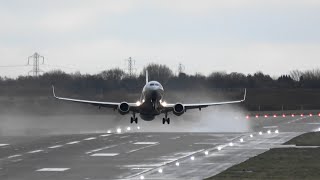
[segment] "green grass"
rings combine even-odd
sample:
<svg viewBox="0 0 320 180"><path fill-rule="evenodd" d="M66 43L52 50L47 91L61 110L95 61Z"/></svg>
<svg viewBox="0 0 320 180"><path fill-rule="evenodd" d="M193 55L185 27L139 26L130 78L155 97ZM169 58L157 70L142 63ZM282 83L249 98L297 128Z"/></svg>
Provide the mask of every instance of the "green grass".
<svg viewBox="0 0 320 180"><path fill-rule="evenodd" d="M264 153L250 159L244 162L234 166L219 174L213 177L207 179L207 180L224 179L320 179L320 148L304 148L300 149L296 148L275 148L277 149L272 149ZM295 144L305 146L315 146L320 145L320 133L308 133L295 138L285 144Z"/></svg>

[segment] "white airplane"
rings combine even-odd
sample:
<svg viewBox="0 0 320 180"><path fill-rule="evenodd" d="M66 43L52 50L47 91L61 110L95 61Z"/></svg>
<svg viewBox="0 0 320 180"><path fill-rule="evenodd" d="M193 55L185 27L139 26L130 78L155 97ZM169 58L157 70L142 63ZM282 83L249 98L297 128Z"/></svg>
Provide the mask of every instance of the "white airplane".
<svg viewBox="0 0 320 180"><path fill-rule="evenodd" d="M160 83L156 81L148 81L148 72L146 72L146 83L142 91L140 100L135 103L121 102L106 102L83 100L79 99L75 99L60 97L56 96L54 86L52 86L53 90L53 96L57 99L61 100L74 102L94 105L100 107L111 108L118 111L122 116L131 112L132 114L131 121L129 122L134 123L132 122L138 123L138 119L135 114L140 114L141 119L146 121L150 121L154 120L157 115L164 113L165 117L163 119L163 124L167 123L170 124L170 118L168 118L168 113L171 112L177 116L184 114L187 110L192 109L199 109L201 112L201 108L204 108L210 106L222 105L240 103L245 101L246 97L246 88L245 90L243 100L220 102L203 103L195 104L184 104L182 103L170 104L163 101L164 89Z"/></svg>

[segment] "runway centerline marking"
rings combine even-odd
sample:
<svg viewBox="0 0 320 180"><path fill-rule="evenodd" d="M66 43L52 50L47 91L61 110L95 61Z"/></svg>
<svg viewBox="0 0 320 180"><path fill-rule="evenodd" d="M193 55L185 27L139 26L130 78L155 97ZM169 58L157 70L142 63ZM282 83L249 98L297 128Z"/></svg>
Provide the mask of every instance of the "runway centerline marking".
<svg viewBox="0 0 320 180"><path fill-rule="evenodd" d="M9 146L9 144L0 144L0 147L7 146Z"/></svg>
<svg viewBox="0 0 320 180"><path fill-rule="evenodd" d="M8 157L9 159L19 157L23 156L20 154L16 154L18 155L13 155Z"/></svg>
<svg viewBox="0 0 320 180"><path fill-rule="evenodd" d="M160 143L155 143L157 144L152 144L148 146L143 147L136 149L126 152L127 154L130 153L131 153L144 149L154 146L158 145Z"/></svg>
<svg viewBox="0 0 320 180"><path fill-rule="evenodd" d="M44 168L36 170L38 172L63 172L68 170L71 168Z"/></svg>
<svg viewBox="0 0 320 180"><path fill-rule="evenodd" d="M36 150L28 152L28 154L32 154L36 153L43 152L43 150Z"/></svg>
<svg viewBox="0 0 320 180"><path fill-rule="evenodd" d="M97 139L96 137L91 137L89 138L83 139L87 141Z"/></svg>
<svg viewBox="0 0 320 180"><path fill-rule="evenodd" d="M101 148L96 149L86 152L86 154L89 154L104 150L112 148L117 146L119 145L110 145L112 146L108 146Z"/></svg>
<svg viewBox="0 0 320 180"><path fill-rule="evenodd" d="M139 145L151 145L158 144L158 142L136 142L132 144Z"/></svg>
<svg viewBox="0 0 320 180"><path fill-rule="evenodd" d="M267 129L272 128L270 129L274 128L278 128L278 126L265 126L262 128Z"/></svg>
<svg viewBox="0 0 320 180"><path fill-rule="evenodd" d="M63 146L64 145L56 145L54 146L49 147L47 148L54 149L59 148Z"/></svg>
<svg viewBox="0 0 320 180"><path fill-rule="evenodd" d="M119 153L96 153L91 155L93 157L111 157L119 155Z"/></svg>
<svg viewBox="0 0 320 180"><path fill-rule="evenodd" d="M72 141L74 142L65 143L68 145L77 144L81 142L79 141Z"/></svg>
<svg viewBox="0 0 320 180"><path fill-rule="evenodd" d="M99 136L103 137L106 137L112 135L110 134L104 134Z"/></svg>

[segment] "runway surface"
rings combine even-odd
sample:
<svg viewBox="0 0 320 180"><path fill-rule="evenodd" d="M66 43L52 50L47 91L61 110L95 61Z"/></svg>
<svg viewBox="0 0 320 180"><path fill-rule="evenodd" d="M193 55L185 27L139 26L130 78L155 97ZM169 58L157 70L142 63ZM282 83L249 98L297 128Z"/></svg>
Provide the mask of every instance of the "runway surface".
<svg viewBox="0 0 320 180"><path fill-rule="evenodd" d="M136 125L117 133L115 128L112 133L79 134L73 135L60 135L36 137L0 137L0 180L20 180L24 179L37 180L82 180L123 179L202 179L216 174L251 157L264 152L271 148L276 147L301 133L318 130L320 126L320 119L318 115L293 116L281 117L251 117L246 120L251 121L253 132L237 133L165 133L141 132Z"/></svg>

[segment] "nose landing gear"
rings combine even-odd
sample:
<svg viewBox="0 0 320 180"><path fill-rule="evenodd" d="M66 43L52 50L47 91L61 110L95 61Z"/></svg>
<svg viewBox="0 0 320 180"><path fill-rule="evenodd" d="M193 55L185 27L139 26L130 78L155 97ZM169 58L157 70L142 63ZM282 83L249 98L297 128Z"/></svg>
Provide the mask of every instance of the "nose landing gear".
<svg viewBox="0 0 320 180"><path fill-rule="evenodd" d="M168 115L166 111L165 116L163 119L163 124L168 123L166 124L170 124L170 118L168 118Z"/></svg>
<svg viewBox="0 0 320 180"><path fill-rule="evenodd" d="M135 115L135 113L133 113L133 115L130 120L131 125L134 121L137 125L138 122L138 119Z"/></svg>

